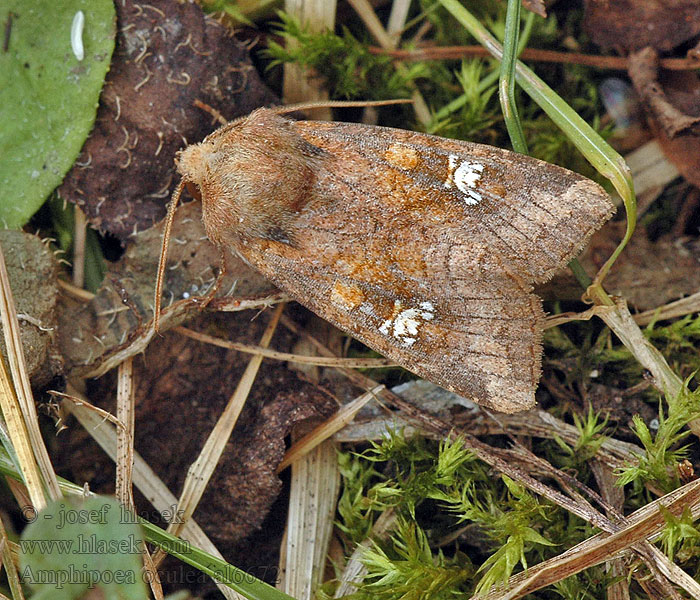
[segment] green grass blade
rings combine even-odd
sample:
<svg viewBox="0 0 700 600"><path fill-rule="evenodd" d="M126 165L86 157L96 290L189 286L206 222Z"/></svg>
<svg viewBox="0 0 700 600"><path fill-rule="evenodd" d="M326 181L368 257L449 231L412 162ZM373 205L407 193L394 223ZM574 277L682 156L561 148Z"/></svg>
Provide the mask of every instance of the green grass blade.
<svg viewBox="0 0 700 600"><path fill-rule="evenodd" d="M515 78L524 91L535 101L566 135L591 164L604 176L610 180L622 199L627 213L627 228L625 236L616 249L597 275L594 285L597 289L596 297L608 304L612 302L602 290L600 284L614 262L630 238L636 225L636 203L630 171L623 158L561 98L529 68L518 61L515 68ZM479 21L456 0L440 0L441 4L497 59L503 60L503 48Z"/></svg>
<svg viewBox="0 0 700 600"><path fill-rule="evenodd" d="M515 69L517 61L517 55L520 20L520 0L508 0L508 6L505 27L505 33L503 51L503 58L501 62L499 81L499 97L507 130L509 134L513 148L517 152L528 155L528 150L518 113L515 97Z"/></svg>

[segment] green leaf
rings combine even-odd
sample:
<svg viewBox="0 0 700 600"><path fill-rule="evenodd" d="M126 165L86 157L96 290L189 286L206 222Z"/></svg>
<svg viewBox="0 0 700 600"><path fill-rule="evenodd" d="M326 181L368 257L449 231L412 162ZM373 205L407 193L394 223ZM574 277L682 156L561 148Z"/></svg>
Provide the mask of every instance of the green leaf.
<svg viewBox="0 0 700 600"><path fill-rule="evenodd" d="M78 499L66 499L53 502L37 515L36 520L24 529L20 545L20 575L23 582L35 590L32 600L67 600L81 597L90 586L100 586L106 600L141 600L147 597L146 587L141 572L142 563L143 535L135 517L129 513L114 499L103 497L92 497L82 501Z"/></svg>
<svg viewBox="0 0 700 600"><path fill-rule="evenodd" d="M9 229L23 226L62 180L76 159L94 123L100 93L110 62L115 38L115 12L112 0L6 0L0 13L2 24L12 15L9 36L3 36L7 51L0 51L0 191L0 224ZM80 9L84 15L84 26L81 38L84 51L84 59L79 61L74 53L71 38L73 20Z"/></svg>

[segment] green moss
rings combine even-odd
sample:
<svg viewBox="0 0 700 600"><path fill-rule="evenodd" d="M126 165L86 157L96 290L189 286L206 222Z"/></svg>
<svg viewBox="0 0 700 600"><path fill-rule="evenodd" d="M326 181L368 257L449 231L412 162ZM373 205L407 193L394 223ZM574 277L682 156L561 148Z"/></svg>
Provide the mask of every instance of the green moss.
<svg viewBox="0 0 700 600"><path fill-rule="evenodd" d="M437 443L418 437L407 440L401 432L390 432L382 443L376 443L363 453L342 455L344 493L339 506L340 528L356 543L370 535L371 523L381 511L391 507L396 514L397 524L388 540L374 540L362 559L369 571L358 597L374 595L386 598L422 598L447 597L451 594L473 594L505 581L515 572L557 554L563 546L568 547L592 535L592 528L577 518L541 499L507 477L495 477L489 468L464 448L460 440ZM589 419L580 422L581 439L575 448L582 449L598 443L601 426L590 414ZM448 544L441 550L435 546L438 540L454 538L458 541ZM475 534L461 538L458 532L466 526Z"/></svg>
<svg viewBox="0 0 700 600"><path fill-rule="evenodd" d="M341 36L329 31L313 34L301 26L298 20L280 11L279 15L281 22L277 32L286 42L284 46L271 41L265 53L272 61L270 66L290 62L314 69L319 75L325 79L331 95L336 98L387 99L409 97L409 83L421 77L427 77L429 72L426 63L412 63L403 74L395 69L391 58L385 55L371 53L368 48L368 40L358 40L347 27L343 27Z"/></svg>
<svg viewBox="0 0 700 600"><path fill-rule="evenodd" d="M372 548L365 552L362 561L369 570L362 591L358 594L357 598L380 598L386 600L452 599L458 593L466 593L475 571L465 556L460 554L447 558L441 551L433 552L427 534L412 520L400 519L391 540L386 544L374 544Z"/></svg>
<svg viewBox="0 0 700 600"><path fill-rule="evenodd" d="M633 429L644 449L644 454L640 454L635 462L618 471L618 485L631 485L633 494L642 494L644 484L651 483L666 494L680 486L680 479L677 464L688 456L689 448L681 443L691 434L687 427L689 422L700 417L700 391L691 392L686 388L676 397L669 400L667 413L659 405L658 427L654 434L640 417L635 415Z"/></svg>

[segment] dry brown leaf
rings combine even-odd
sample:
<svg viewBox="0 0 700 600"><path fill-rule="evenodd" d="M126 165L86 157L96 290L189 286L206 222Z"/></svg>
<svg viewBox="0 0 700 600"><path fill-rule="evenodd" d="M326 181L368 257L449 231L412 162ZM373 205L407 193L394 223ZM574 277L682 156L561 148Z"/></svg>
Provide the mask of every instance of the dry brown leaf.
<svg viewBox="0 0 700 600"><path fill-rule="evenodd" d="M59 345L66 364L66 373L70 376L97 376L116 366L121 360L142 350L152 335L149 329L152 316L153 298L163 223L137 235L121 260L110 267L104 282L96 297L89 304L68 306L59 315L60 329ZM181 323L201 310L200 305L195 299L205 293L214 280L220 265L220 253L206 238L201 220L201 203L193 202L180 207L177 213L170 248L164 295L164 311L161 320L161 332ZM228 254L226 258L226 275L221 283L217 297L246 306L245 302L268 297L275 292L274 286L248 267L238 257ZM211 307L218 306L214 300Z"/></svg>
<svg viewBox="0 0 700 600"><path fill-rule="evenodd" d="M229 119L249 112L255 107L275 101L275 97L262 83L248 56L248 49L234 38L229 30L204 14L195 3L152 0L147 4L127 0L117 3L118 36L111 67L106 80L94 130L84 146L81 156L59 189L60 195L82 207L92 225L125 241L134 231L146 229L164 216L166 203L176 182L173 159L177 150L192 142L200 140L213 129L211 116L192 105L195 99L207 103Z"/></svg>

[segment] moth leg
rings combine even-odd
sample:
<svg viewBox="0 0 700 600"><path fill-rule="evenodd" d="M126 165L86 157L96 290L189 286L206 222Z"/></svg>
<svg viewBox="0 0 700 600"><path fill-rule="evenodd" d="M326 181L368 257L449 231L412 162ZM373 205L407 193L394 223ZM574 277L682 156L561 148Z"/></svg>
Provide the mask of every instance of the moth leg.
<svg viewBox="0 0 700 600"><path fill-rule="evenodd" d="M205 309L213 299L218 291L226 273L225 254L223 247L219 247L220 261L220 268L214 283L204 296L201 297L201 309Z"/></svg>

